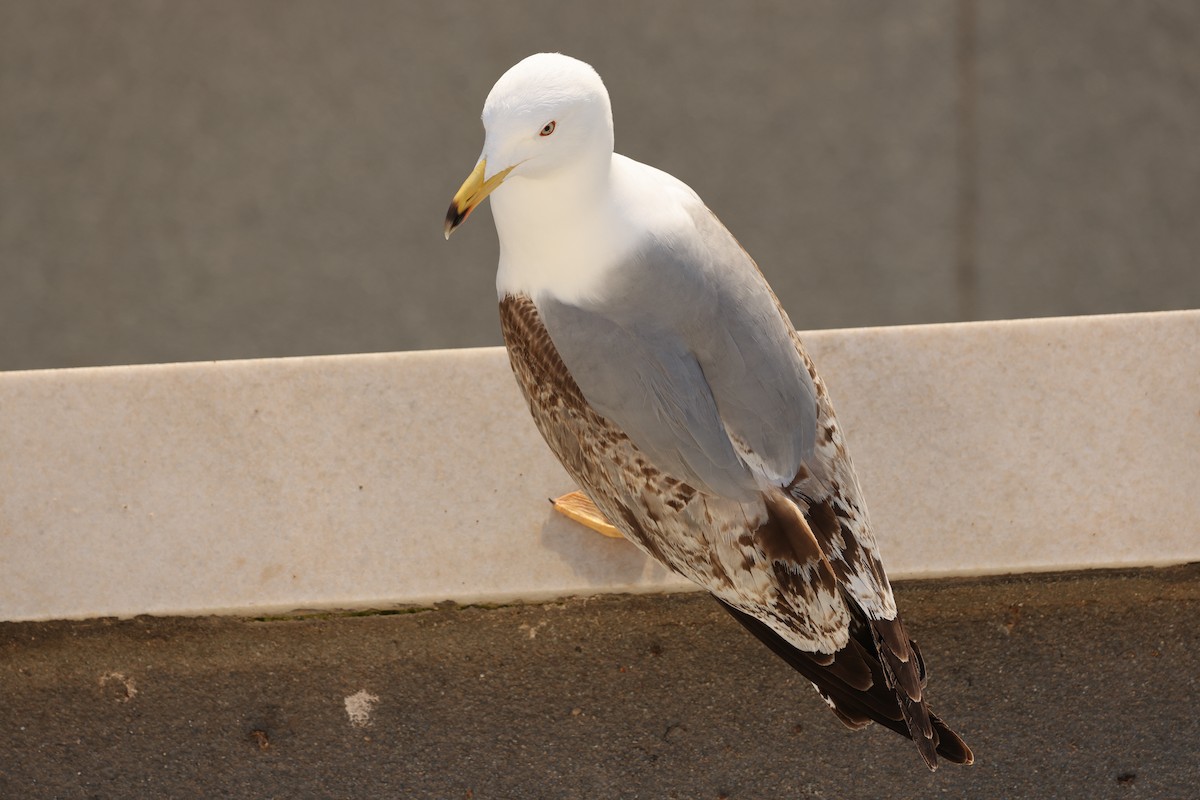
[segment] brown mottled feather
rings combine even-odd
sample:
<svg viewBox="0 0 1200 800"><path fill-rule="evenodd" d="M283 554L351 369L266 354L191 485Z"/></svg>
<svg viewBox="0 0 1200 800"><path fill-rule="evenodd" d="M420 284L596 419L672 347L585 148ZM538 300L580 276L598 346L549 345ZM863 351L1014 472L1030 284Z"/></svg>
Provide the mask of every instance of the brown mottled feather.
<svg viewBox="0 0 1200 800"><path fill-rule="evenodd" d="M913 739L927 765L936 767L936 753L957 763L971 763L971 750L928 709L923 696L925 673L920 654L904 632L861 504L859 488L828 394L797 336L792 338L812 377L817 393L818 452L801 467L790 487L764 494L756 506L706 495L655 467L616 425L596 412L587 402L558 353L530 298L508 295L500 304L501 325L512 367L540 432L566 469L608 519L645 552L673 570L709 589L732 615L779 656L813 682L843 723L858 728L872 720ZM813 642L812 650L801 649L794 642Z"/></svg>

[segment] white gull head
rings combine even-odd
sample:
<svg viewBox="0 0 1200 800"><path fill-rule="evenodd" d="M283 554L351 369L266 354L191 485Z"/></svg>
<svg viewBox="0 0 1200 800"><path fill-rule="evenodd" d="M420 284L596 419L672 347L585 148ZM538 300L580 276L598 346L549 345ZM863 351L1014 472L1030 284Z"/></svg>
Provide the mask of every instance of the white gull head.
<svg viewBox="0 0 1200 800"><path fill-rule="evenodd" d="M535 298L546 293L564 300L579 300L602 291L605 277L637 238L640 226L631 220L637 209L617 200L619 179L613 169L634 163L613 154L614 138L611 106L607 90L594 68L579 60L559 54L544 53L530 56L509 69L489 92L482 115L486 140L476 168L455 196L447 215L445 229L447 237L483 199L490 195L501 251L496 285L500 295L523 293Z"/></svg>
<svg viewBox="0 0 1200 800"><path fill-rule="evenodd" d="M561 177L560 173L574 174L582 170L606 169L613 153L614 137L611 107L608 93L599 75L586 63L561 54L543 53L527 57L503 74L487 96L482 115L486 134L483 155L489 162L489 174L512 168L511 177L536 179Z"/></svg>

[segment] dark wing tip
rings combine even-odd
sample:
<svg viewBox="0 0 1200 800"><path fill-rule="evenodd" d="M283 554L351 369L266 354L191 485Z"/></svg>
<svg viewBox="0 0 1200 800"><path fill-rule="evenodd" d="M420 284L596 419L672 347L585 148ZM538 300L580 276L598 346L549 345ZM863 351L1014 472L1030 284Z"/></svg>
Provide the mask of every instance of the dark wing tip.
<svg viewBox="0 0 1200 800"><path fill-rule="evenodd" d="M815 685L840 721L849 728L858 729L873 721L913 740L923 761L931 771L937 769L939 755L951 763L970 764L974 761L973 753L963 740L930 710L921 696L925 680L924 661L914 643L904 637L901 628L899 641L907 641L905 660L900 661L881 636L872 643L872 634L865 631L832 659L828 655L807 653L794 647L763 622L729 605L718 598L718 602L741 624L777 655ZM897 682L895 673L901 670L908 673L901 682ZM871 680L866 682L862 669L868 670ZM917 697L909 697L908 689L914 689ZM882 644L881 653L872 644ZM896 635L887 637L897 641Z"/></svg>
<svg viewBox="0 0 1200 800"><path fill-rule="evenodd" d="M951 763L970 765L974 763L974 755L972 750L958 734L951 729L934 713L930 711L930 716L933 723L938 741L937 753Z"/></svg>

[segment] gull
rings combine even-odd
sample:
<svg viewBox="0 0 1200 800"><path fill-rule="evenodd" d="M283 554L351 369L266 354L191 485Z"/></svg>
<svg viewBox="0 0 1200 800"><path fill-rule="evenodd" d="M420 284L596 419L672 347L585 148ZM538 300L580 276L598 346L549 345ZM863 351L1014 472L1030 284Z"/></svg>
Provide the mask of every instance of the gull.
<svg viewBox="0 0 1200 800"><path fill-rule="evenodd" d="M485 143L477 165L454 196L445 220L446 238L489 196L500 247L497 281L501 325L510 363L539 431L581 490L558 501L559 510L602 533L623 535L648 555L709 591L734 618L815 686L840 721L856 730L874 721L912 739L930 770L942 759L972 764L972 750L927 706L925 662L899 617L855 472L828 391L786 313L753 260L693 190L666 173L616 153L609 92L592 66L562 54L542 53L525 58L500 77L483 105Z"/></svg>

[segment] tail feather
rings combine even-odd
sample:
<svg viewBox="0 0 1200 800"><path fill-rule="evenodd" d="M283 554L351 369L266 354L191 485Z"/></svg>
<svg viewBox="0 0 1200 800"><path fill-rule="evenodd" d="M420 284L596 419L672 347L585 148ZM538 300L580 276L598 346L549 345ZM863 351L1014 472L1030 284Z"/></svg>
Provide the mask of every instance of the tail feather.
<svg viewBox="0 0 1200 800"><path fill-rule="evenodd" d="M877 624L863 620L852 633L850 643L830 660L828 655L805 652L795 647L764 623L718 599L725 609L773 652L813 683L841 721L849 728L858 729L873 721L913 740L923 760L931 770L936 769L938 755L953 763L968 764L973 763L973 754L965 742L928 708L923 697L926 675L923 659L915 643L908 639L898 621L883 624L877 631ZM863 677L869 674L870 683Z"/></svg>

